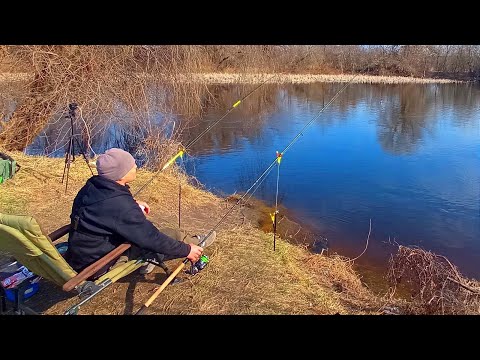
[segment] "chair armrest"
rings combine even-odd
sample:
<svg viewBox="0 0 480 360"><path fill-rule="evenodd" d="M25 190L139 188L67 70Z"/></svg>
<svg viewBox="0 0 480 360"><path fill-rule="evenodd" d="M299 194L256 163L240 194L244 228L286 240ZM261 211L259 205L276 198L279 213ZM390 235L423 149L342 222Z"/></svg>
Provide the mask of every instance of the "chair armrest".
<svg viewBox="0 0 480 360"><path fill-rule="evenodd" d="M50 234L47 236L50 238L54 245L57 243L61 242L60 241L56 241L65 235L69 233L70 228L70 224L67 224L58 229L54 231Z"/></svg>
<svg viewBox="0 0 480 360"><path fill-rule="evenodd" d="M131 247L131 244L125 243L119 246L86 268L68 281L63 285L63 290L69 292L75 288L84 281L93 275L103 267L111 261L117 258L127 250Z"/></svg>

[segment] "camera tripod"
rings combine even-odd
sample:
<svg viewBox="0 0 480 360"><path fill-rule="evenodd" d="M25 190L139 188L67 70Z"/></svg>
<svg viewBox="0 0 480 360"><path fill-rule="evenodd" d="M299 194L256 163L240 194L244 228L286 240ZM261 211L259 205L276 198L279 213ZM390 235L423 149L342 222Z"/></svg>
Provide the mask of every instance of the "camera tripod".
<svg viewBox="0 0 480 360"><path fill-rule="evenodd" d="M67 192L69 172L71 163L75 161L75 141L93 177L94 175L93 171L91 168L82 146L76 136L74 130L75 111L78 107L76 103L70 103L69 106L69 112L66 118L70 120L70 135L68 145L65 155L65 161L64 170L62 178L62 184L66 178L65 193Z"/></svg>

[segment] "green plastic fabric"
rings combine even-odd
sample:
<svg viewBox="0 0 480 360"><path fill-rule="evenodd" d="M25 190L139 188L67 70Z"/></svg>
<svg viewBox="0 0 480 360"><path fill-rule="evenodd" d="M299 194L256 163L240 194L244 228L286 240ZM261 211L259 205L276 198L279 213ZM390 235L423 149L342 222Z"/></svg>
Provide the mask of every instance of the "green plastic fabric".
<svg viewBox="0 0 480 360"><path fill-rule="evenodd" d="M0 159L0 176L1 178L0 183L1 183L11 178L11 171L12 165L10 161L8 160L6 160Z"/></svg>
<svg viewBox="0 0 480 360"><path fill-rule="evenodd" d="M30 216L25 216L9 215L0 213L0 250L5 251L14 256L16 260L26 267L35 274L43 277L61 286L77 274L65 260L52 243L48 237L43 234L40 227L34 218Z"/></svg>
<svg viewBox="0 0 480 360"><path fill-rule="evenodd" d="M77 275L77 274L65 260L52 243L48 237L44 235L39 225L33 217L29 216L8 215L0 213L0 251L4 251L10 253L18 261L32 272L61 286L62 286L69 280ZM114 282L138 269L145 262L140 259L130 260L123 264L112 269L95 281L98 284L107 279L109 279Z"/></svg>

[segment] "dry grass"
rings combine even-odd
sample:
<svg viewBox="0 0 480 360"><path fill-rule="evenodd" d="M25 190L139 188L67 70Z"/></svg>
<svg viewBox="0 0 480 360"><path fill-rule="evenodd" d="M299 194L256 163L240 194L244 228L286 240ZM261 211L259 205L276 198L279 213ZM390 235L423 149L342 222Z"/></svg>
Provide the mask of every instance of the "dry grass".
<svg viewBox="0 0 480 360"><path fill-rule="evenodd" d="M408 307L408 311L415 314L480 314L480 282L463 276L456 267L446 257L418 248L399 246L396 254L390 258L388 276L393 292L400 283L406 284L411 288L412 300Z"/></svg>
<svg viewBox="0 0 480 360"><path fill-rule="evenodd" d="M203 82L210 84L247 84L260 83L266 81L266 83L304 83L321 82L328 83L349 82L354 75L332 74L297 74L279 73L275 75L272 73L199 73L197 74L191 74L183 76L178 75L178 80L184 82L194 81ZM399 76L360 75L355 78L355 83L378 83L389 84L412 83L450 83L463 82L459 80L430 78L422 78ZM0 73L0 82L7 81L26 81L32 78L33 74L23 73ZM150 78L145 75L140 77Z"/></svg>
<svg viewBox="0 0 480 360"><path fill-rule="evenodd" d="M88 137L104 133L114 118L123 119L133 134L151 131L151 116L158 112L166 114L181 114L187 117L196 116L201 111L205 88L200 82L177 82L176 73L186 74L195 71L199 65L197 57L198 48L186 46L86 46L74 45L70 46L44 45L42 46L18 46L4 47L4 70L5 74L0 79L15 80L24 79L28 81L24 94L15 109L0 118L0 145L10 150L23 150L50 121L63 117L69 103L76 102L82 110L84 121L82 132ZM151 74L153 79L148 81L138 74ZM31 76L25 75L24 71L28 72ZM168 119L164 125L168 127ZM131 116L126 116L127 111Z"/></svg>
<svg viewBox="0 0 480 360"><path fill-rule="evenodd" d="M271 73L244 73L240 74L214 73L206 73L204 74L197 74L188 80L204 81L208 83L233 83L237 84L246 83L260 83L265 81L268 83L310 83L317 82L334 83L349 82L354 75L296 74L279 74L275 75ZM462 82L457 80L441 79L417 78L413 77L391 76L358 75L353 82L358 83L367 83L371 84L375 83L388 84L415 83L449 83Z"/></svg>
<svg viewBox="0 0 480 360"><path fill-rule="evenodd" d="M34 74L32 73L13 73L7 72L5 73L0 73L0 82L4 83L5 82L27 81L32 80Z"/></svg>
<svg viewBox="0 0 480 360"><path fill-rule="evenodd" d="M271 250L271 235L265 233L248 223L243 225L243 215L235 210L218 230L217 241L205 251L211 260L209 266L199 274L193 277L183 274L184 282L167 287L149 308L149 314L352 314L378 313L381 306L381 299L377 298L364 287L351 266L340 258L314 255L302 248L278 239L276 253ZM64 195L64 186L61 182L64 160L26 156L21 153L9 153L23 166L15 178L0 186L0 211L15 214L29 214L37 219L47 233L68 222L71 204L76 193L89 177L89 171L81 158L72 164L68 193ZM132 274L108 288L80 310L80 314L132 314L149 298L156 288L166 278L162 270L156 269L149 275ZM204 232L210 229L225 212L225 201L188 183L192 180L181 174L182 190L182 227L192 233ZM151 220L158 226L176 226L178 222L178 173L175 169L160 174L140 196L152 206ZM69 297L52 284L43 281L40 293L28 301L31 307L47 314L60 314L77 301L77 297ZM133 183L132 193L151 177L151 172L139 170L137 181ZM166 263L172 270L178 265L180 260L173 260Z"/></svg>

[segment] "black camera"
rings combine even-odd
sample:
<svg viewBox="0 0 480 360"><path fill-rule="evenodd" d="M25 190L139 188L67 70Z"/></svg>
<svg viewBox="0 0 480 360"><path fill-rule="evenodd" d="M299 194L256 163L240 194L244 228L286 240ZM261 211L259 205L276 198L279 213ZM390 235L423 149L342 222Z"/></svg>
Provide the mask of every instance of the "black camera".
<svg viewBox="0 0 480 360"><path fill-rule="evenodd" d="M66 117L71 119L73 122L73 118L75 117L75 110L77 109L78 105L75 103L70 103L69 106L69 113Z"/></svg>

